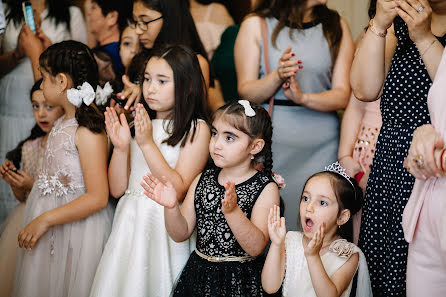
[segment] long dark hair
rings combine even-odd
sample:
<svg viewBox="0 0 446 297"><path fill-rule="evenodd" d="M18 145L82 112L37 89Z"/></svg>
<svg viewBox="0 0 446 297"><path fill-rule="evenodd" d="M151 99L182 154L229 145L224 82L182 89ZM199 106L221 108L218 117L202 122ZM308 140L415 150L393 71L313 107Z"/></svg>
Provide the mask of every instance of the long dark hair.
<svg viewBox="0 0 446 297"><path fill-rule="evenodd" d="M278 18L279 22L274 29L272 35L272 42L273 46L276 46L276 40L279 33L285 26L290 26L290 37L291 35L291 27L295 27L299 29L303 29L303 19L305 6L308 0L276 0L272 1L268 0L260 0L254 11L254 13L262 17L273 17ZM342 29L338 12L330 9L325 5L319 5L314 7L313 12L315 19L321 22L324 35L328 42L330 48L333 61L333 66L338 54L342 36Z"/></svg>
<svg viewBox="0 0 446 297"><path fill-rule="evenodd" d="M208 118L207 107L204 89L204 80L197 57L193 51L184 45L165 45L159 48L155 48L150 51L150 59L154 58L164 59L169 65L173 72L175 101L173 111L172 120L167 128L171 136L164 141L169 145L174 146L181 141L181 146L184 146L192 127L192 132L191 141L193 141L197 127L198 119L202 119L208 123ZM143 88L145 87L146 79L143 83Z"/></svg>
<svg viewBox="0 0 446 297"><path fill-rule="evenodd" d="M87 82L95 89L98 84L98 67L95 59L90 49L82 43L70 40L54 44L47 48L41 55L39 61L40 67L49 73L53 77L60 73L68 75L71 79L75 88ZM83 126L95 133L102 133L105 129L104 116L93 102L88 106L82 103L80 107L76 108L76 112L75 116L79 126Z"/></svg>
<svg viewBox="0 0 446 297"><path fill-rule="evenodd" d="M342 210L346 209L350 210L350 219L343 225L338 229L338 234L343 238L351 242L353 241L353 228L352 217L360 210L364 203L363 192L355 179L350 177L349 180L337 173L330 171L324 171L313 174L305 183L303 189L304 189L309 180L317 176L329 176L331 185L336 197L339 206L338 217L342 211Z"/></svg>
<svg viewBox="0 0 446 297"><path fill-rule="evenodd" d="M213 73L211 68L211 64L208 59L207 54L199 36L188 6L188 1L182 0L135 0L134 3L138 2L143 3L145 7L157 11L163 15L163 25L154 43L154 48L159 47L165 44L179 44L187 46L193 50L195 54L199 54L207 60L210 70L210 85L213 86Z"/></svg>
<svg viewBox="0 0 446 297"><path fill-rule="evenodd" d="M248 135L251 139L260 138L264 140L265 142L263 149L254 156L253 166L259 163L263 163L263 171L267 176L271 176L273 167L272 150L272 136L273 130L271 118L266 110L260 105L256 103L250 102L251 107L255 112L255 116L252 117L246 116L244 107L237 101L232 101L219 108L214 114L212 120L213 121L222 116L230 125Z"/></svg>
<svg viewBox="0 0 446 297"><path fill-rule="evenodd" d="M31 133L28 137L20 142L19 143L13 150L9 151L6 155L6 159L10 160L14 165L17 169L20 169L20 165L22 156L22 149L25 142L39 138L45 136L46 134L36 123L33 128L32 127ZM36 81L34 85L32 87L30 93L30 98L32 101L32 96L34 92L40 90L40 87L42 80L41 78L40 80Z"/></svg>
<svg viewBox="0 0 446 297"><path fill-rule="evenodd" d="M47 4L48 14L46 18L50 18L55 20L56 25L59 25L61 23L66 25L68 30L71 31L70 24L71 19L69 9L71 3L67 0L45 0ZM24 20L23 12L22 7L22 1L18 0L6 0L7 5L6 18L6 22L13 21L16 26L20 25Z"/></svg>

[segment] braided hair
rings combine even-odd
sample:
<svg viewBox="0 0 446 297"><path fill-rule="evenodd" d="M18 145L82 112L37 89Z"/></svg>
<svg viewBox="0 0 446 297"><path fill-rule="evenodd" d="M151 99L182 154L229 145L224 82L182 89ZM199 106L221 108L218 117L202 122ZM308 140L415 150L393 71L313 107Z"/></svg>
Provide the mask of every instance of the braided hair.
<svg viewBox="0 0 446 297"><path fill-rule="evenodd" d="M88 82L94 89L98 84L99 80L97 63L90 49L82 43L73 40L69 40L54 44L47 48L41 55L39 61L40 67L54 77L60 73L66 74L71 78L74 87L81 86L84 82ZM80 126L83 126L95 133L102 133L105 129L105 124L103 114L93 102L88 106L83 103L76 110L75 118Z"/></svg>
<svg viewBox="0 0 446 297"><path fill-rule="evenodd" d="M6 155L6 159L10 160L14 165L17 169L20 169L20 165L22 156L22 149L25 142L39 138L44 136L47 134L38 126L37 122L32 129L31 133L28 137L20 142L13 150L9 151ZM34 92L40 90L41 82L42 84L42 79L38 80L38 82L37 80L31 89L30 93L30 97L32 100L32 96Z"/></svg>
<svg viewBox="0 0 446 297"><path fill-rule="evenodd" d="M252 117L246 116L244 107L236 101L231 101L218 109L213 116L213 121L218 118L224 116L226 121L235 128L246 134L252 139L259 138L263 139L265 143L263 149L254 156L253 164L251 165L263 164L263 172L268 176L272 175L273 162L272 155L272 133L273 131L271 119L267 111L260 105L256 103L250 102L251 107L255 112L255 116Z"/></svg>

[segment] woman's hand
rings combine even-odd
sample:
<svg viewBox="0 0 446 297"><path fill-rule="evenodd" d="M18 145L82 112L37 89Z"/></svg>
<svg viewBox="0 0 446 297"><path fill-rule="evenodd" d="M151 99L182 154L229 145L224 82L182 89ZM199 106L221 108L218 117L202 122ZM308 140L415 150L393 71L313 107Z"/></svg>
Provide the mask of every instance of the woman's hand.
<svg viewBox="0 0 446 297"><path fill-rule="evenodd" d="M178 203L177 197L177 193L171 182L167 180L164 176L162 178L164 183L160 182L156 177L149 173L143 177L144 182L140 182L145 191L144 194L149 198L161 205L168 208L174 208Z"/></svg>
<svg viewBox="0 0 446 297"><path fill-rule="evenodd" d="M136 106L134 123L135 129L135 139L138 145L141 147L148 144L153 143L153 129L151 120L147 112L142 104L138 103Z"/></svg>
<svg viewBox="0 0 446 297"><path fill-rule="evenodd" d="M127 99L127 101L124 107L124 109L128 110L133 103L135 103L135 105L140 102L142 92L141 87L140 85L135 84L130 81L127 75L123 75L122 77L122 81L124 84L124 90L121 92L117 94L118 98L118 99L123 100Z"/></svg>
<svg viewBox="0 0 446 297"><path fill-rule="evenodd" d="M299 64L303 61L299 60L291 60L292 57L294 57L294 53L291 53L292 46L288 46L286 50L283 53L278 63L278 67L276 70L280 79L284 81L295 75L299 69L303 68Z"/></svg>
<svg viewBox="0 0 446 297"><path fill-rule="evenodd" d="M418 43L424 40L431 40L436 37L434 37L431 31L431 26L432 10L427 0L395 0L398 5L399 5L396 9L397 13L404 21L407 24L410 38L414 43Z"/></svg>
<svg viewBox="0 0 446 297"><path fill-rule="evenodd" d="M23 49L25 55L32 59L38 59L38 58L43 51L44 50L42 42L36 34L31 30L27 24L24 24L20 32L19 37L19 43Z"/></svg>
<svg viewBox="0 0 446 297"><path fill-rule="evenodd" d="M284 217L280 217L280 207L274 204L274 208L270 208L270 210L268 218L268 230L269 236L273 245L280 246L282 246L285 240L286 234L286 230L285 219Z"/></svg>
<svg viewBox="0 0 446 297"><path fill-rule="evenodd" d="M377 0L376 7L376 13L373 19L373 25L377 28L379 32L385 32L392 24L394 19L397 15L396 7L398 6L398 2L395 0Z"/></svg>
<svg viewBox="0 0 446 297"><path fill-rule="evenodd" d="M20 248L33 249L40 238L43 235L47 232L50 226L46 220L44 214L31 221L19 234L18 237L18 243Z"/></svg>
<svg viewBox="0 0 446 297"><path fill-rule="evenodd" d="M233 182L228 181L225 185L225 195L223 200L222 198L222 213L226 215L230 213L235 210L238 206L237 201L237 195L235 189L235 183Z"/></svg>
<svg viewBox="0 0 446 297"><path fill-rule="evenodd" d="M304 253L306 257L316 256L320 256L319 255L325 236L325 222L323 222L318 228L317 232L314 234L312 239L304 249Z"/></svg>
<svg viewBox="0 0 446 297"><path fill-rule="evenodd" d="M339 161L339 162L343 168L345 168L347 174L351 177L353 177L362 170L360 163L354 159L353 158L352 156L343 156Z"/></svg>
<svg viewBox="0 0 446 297"><path fill-rule="evenodd" d="M305 98L304 93L302 93L297 81L294 75L292 76L291 76L289 80L285 82L282 86L285 97L291 100L295 103L301 105L305 105Z"/></svg>
<svg viewBox="0 0 446 297"><path fill-rule="evenodd" d="M116 112L113 108L107 107L105 113L104 112L105 118L106 129L111 141L114 146L114 150L122 152L127 152L130 143L131 135L129 127L124 113L121 113L119 117Z"/></svg>
<svg viewBox="0 0 446 297"><path fill-rule="evenodd" d="M441 174L441 173L435 162L435 150L444 148L444 141L442 136L436 132L433 126L429 124L423 125L417 128L414 133L408 155L404 162L404 167L408 168L409 172L418 179L424 179Z"/></svg>

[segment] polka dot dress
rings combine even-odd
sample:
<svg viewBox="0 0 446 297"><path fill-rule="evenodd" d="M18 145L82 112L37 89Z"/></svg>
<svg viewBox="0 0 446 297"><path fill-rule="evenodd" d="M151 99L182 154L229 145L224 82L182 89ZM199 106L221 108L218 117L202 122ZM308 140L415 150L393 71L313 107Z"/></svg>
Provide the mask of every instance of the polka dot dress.
<svg viewBox="0 0 446 297"><path fill-rule="evenodd" d="M402 225L402 214L405 206L410 196L415 179L403 166L403 162L408 152L414 130L419 126L428 123L430 119L427 104L427 95L432 82L416 48L415 44L410 40L407 27L401 18L397 17L394 22L395 34L398 39L398 44L384 86L380 107L382 115L383 123L377 143L376 150L371 172L367 186L359 244L367 258L374 296L406 296L405 290L407 255L408 245L404 239ZM440 41L445 45L446 38L441 36Z"/></svg>

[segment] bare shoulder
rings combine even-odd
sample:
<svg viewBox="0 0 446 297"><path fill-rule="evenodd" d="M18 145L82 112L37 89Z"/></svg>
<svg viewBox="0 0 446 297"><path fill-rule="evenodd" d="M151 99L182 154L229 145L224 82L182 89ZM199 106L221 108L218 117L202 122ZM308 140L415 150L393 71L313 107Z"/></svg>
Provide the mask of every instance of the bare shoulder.
<svg viewBox="0 0 446 297"><path fill-rule="evenodd" d="M266 185L256 202L256 204L267 205L269 205L274 204L279 205L280 200L280 196L278 187L276 183L274 182L270 182L270 183Z"/></svg>
<svg viewBox="0 0 446 297"><path fill-rule="evenodd" d="M99 144L103 145L107 145L107 138L105 132L99 133L95 133L83 126L79 126L76 131L75 138L75 143L77 147L82 146L88 144L92 147Z"/></svg>

